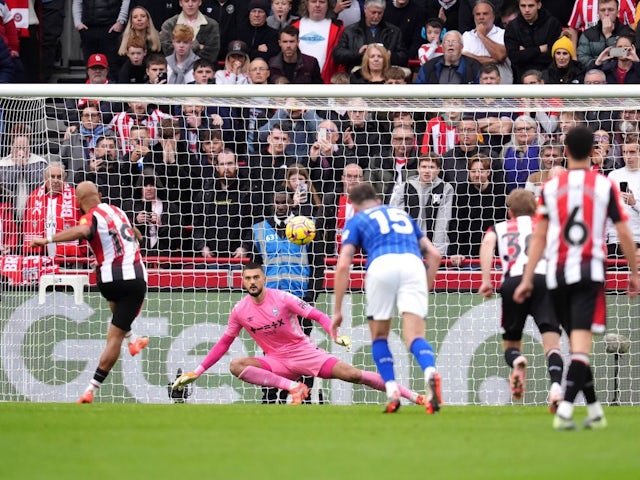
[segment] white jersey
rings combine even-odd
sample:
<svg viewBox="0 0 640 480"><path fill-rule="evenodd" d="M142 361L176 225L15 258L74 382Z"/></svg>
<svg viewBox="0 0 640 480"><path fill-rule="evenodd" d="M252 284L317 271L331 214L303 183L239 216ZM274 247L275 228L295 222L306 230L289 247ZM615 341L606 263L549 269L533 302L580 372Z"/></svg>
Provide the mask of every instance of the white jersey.
<svg viewBox="0 0 640 480"><path fill-rule="evenodd" d="M525 266L528 262L528 250L529 242L535 226L535 222L531 216L524 215L495 224L493 229L497 237L497 247L502 266L503 278L510 277L522 276ZM535 269L535 273L544 275L546 273L547 263L545 259L541 258Z"/></svg>

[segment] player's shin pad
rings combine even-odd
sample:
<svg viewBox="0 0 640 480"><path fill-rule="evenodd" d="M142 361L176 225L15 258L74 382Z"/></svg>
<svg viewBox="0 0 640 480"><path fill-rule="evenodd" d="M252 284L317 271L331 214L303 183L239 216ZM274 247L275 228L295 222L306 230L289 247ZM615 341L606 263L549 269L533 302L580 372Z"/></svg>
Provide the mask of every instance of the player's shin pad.
<svg viewBox="0 0 640 480"><path fill-rule="evenodd" d="M195 381L199 376L194 372L188 372L179 376L175 381L172 386L172 390L182 390L187 385Z"/></svg>
<svg viewBox="0 0 640 480"><path fill-rule="evenodd" d="M341 346L345 347L348 352L351 351L352 342L350 338L351 337L349 337L345 335L340 335L342 336L337 336L335 340L335 343Z"/></svg>

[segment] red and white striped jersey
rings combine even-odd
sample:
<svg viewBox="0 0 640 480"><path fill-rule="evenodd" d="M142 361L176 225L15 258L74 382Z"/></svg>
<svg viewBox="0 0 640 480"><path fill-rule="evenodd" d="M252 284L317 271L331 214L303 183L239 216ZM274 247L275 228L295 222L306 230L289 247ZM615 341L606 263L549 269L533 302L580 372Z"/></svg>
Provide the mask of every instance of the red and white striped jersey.
<svg viewBox="0 0 640 480"><path fill-rule="evenodd" d="M90 227L91 231L87 239L94 253L98 266L97 270L98 282L105 283L121 280L147 279L147 273L141 257L139 245L131 225L126 215L121 209L107 204L101 203L82 216L79 223Z"/></svg>
<svg viewBox="0 0 640 480"><path fill-rule="evenodd" d="M576 0L574 6L573 10L568 22L568 26L573 28L581 32L597 24L599 20L598 5L598 0ZM635 8L633 0L619 0L619 11L618 18L621 23L633 26L635 22Z"/></svg>
<svg viewBox="0 0 640 480"><path fill-rule="evenodd" d="M547 286L552 289L560 285L570 285L589 279L595 282L605 282L605 272L606 244L605 240L607 217L615 223L628 220L621 201L618 189L610 179L593 171L580 169L567 171L544 184L538 210L539 214L548 218L546 255L548 263L547 276Z"/></svg>
<svg viewBox="0 0 640 480"><path fill-rule="evenodd" d="M502 266L503 278L521 276L528 261L528 248L530 239L534 229L535 222L531 216L523 215L496 224L492 228L497 237L497 250ZM546 274L546 261L544 257L538 263L535 270L536 274Z"/></svg>
<svg viewBox="0 0 640 480"><path fill-rule="evenodd" d="M110 123L111 128L117 136L121 147L122 153L125 154L133 150L133 145L129 142L131 127L134 125L139 125L147 127L152 144L156 142L158 133L158 129L162 120L166 118L172 118L172 116L163 112L158 109L154 109L151 113L141 120L127 112L120 112L114 116Z"/></svg>

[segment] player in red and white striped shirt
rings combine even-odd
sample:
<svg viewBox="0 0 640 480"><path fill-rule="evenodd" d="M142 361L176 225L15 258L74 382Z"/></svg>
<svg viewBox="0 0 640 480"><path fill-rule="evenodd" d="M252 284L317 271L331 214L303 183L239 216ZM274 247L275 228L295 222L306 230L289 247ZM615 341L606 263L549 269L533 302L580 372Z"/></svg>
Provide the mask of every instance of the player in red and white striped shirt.
<svg viewBox="0 0 640 480"><path fill-rule="evenodd" d="M522 336L527 316L531 314L541 334L551 385L548 398L551 412L555 413L562 396L561 382L564 365L560 351L560 336L561 332L545 282L546 261L541 258L535 269L534 289L531 297L521 304L514 302L512 296L521 279L525 266L529 260L527 255L530 238L535 228L535 224L532 218L536 209L536 201L533 193L523 189L514 189L507 198L509 220L498 223L486 232L480 250L480 260L482 272L482 283L478 291L480 295L487 298L493 295L491 273L496 247L502 266L503 276L499 290L502 298L501 309L501 326L506 363L513 369L510 378L512 396L516 400L520 400L524 394L527 360L522 353Z"/></svg>
<svg viewBox="0 0 640 480"><path fill-rule="evenodd" d="M604 292L606 247L605 242L606 224L608 217L613 221L619 237L621 247L630 268L628 287L628 296L633 297L638 294L639 284L633 238L626 221L626 214L620 201L618 189L610 179L590 170L590 158L594 143L593 133L585 127L579 126L570 130L565 137L565 151L569 170L550 180L543 187L539 208L539 219L530 243L529 259L520 284L512 295L515 302L522 303L532 295L534 270L546 247L547 267L547 285L551 292L556 315L570 338L571 360L567 375L564 399L558 407L553 426L559 430L576 429L573 419L573 404L579 392L583 391L587 404L587 415L584 428L604 428L607 424L602 407L597 400L589 357L592 347L594 333L603 333L606 325L606 304Z"/></svg>
<svg viewBox="0 0 640 480"><path fill-rule="evenodd" d="M568 23L569 27L577 31L581 32L597 24L599 20L599 0L576 0L570 17ZM617 5L619 21L623 24L633 26L635 22L635 8L633 0L607 0L606 4L614 1Z"/></svg>
<svg viewBox="0 0 640 480"><path fill-rule="evenodd" d="M147 273L140 254L139 242L142 238L141 233L131 225L125 213L118 208L101 202L101 198L96 185L90 182L81 182L76 189L77 203L84 214L81 218L78 225L62 231L46 238L34 238L30 244L34 247L40 247L52 243L65 242L81 239L87 239L93 251L96 261L97 285L103 297L108 300L113 315L107 335L107 344L102 354L94 376L78 403L91 403L95 392L101 385L119 357L122 343L126 338L130 354L135 357L148 343L148 337L136 338L131 331L131 325L140 312L146 294L147 284Z"/></svg>

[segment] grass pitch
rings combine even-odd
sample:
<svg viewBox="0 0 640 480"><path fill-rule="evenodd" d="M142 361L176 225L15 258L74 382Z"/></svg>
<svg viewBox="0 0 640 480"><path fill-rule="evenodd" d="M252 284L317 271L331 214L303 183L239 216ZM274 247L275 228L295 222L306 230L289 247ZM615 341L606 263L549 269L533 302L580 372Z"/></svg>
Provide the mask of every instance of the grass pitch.
<svg viewBox="0 0 640 480"><path fill-rule="evenodd" d="M600 431L555 432L551 426L552 417L543 407L445 407L438 415L428 416L417 406L403 406L397 414L383 416L380 406L300 406L225 405L61 404L0 403L0 456L3 460L0 475L3 480L146 479L357 479L554 479L637 478L640 473L637 434L640 428L640 409L629 407L605 408L610 428ZM585 408L577 407L576 420L581 422Z"/></svg>

